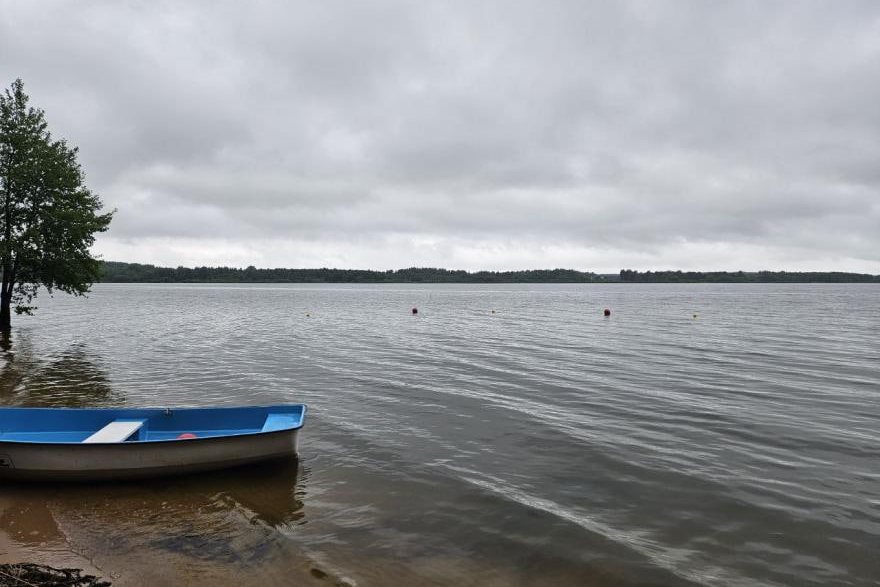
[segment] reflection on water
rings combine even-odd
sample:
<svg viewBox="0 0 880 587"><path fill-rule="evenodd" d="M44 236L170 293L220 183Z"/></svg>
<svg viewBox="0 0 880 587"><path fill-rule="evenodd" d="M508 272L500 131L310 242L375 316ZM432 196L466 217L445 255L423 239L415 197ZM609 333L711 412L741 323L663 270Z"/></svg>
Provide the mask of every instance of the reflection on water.
<svg viewBox="0 0 880 587"><path fill-rule="evenodd" d="M3 333L1 343L3 363L0 373L0 403L33 407L99 407L103 405L120 405L123 398L122 394L113 390L110 381L98 358L93 356L85 344L76 342L55 356L42 358L35 352L26 332Z"/></svg>
<svg viewBox="0 0 880 587"><path fill-rule="evenodd" d="M89 298L52 297L36 316L19 319L11 340L0 341L0 403L43 405L228 405L303 402L311 406L302 438L301 470L264 478L245 472L118 486L0 490L0 526L27 549L74 549L117 576L114 585L411 585L646 586L875 586L880 569L875 546L880 535L878 455L880 288L873 285L576 285L270 286L98 284ZM13 493L17 512L4 507Z"/></svg>
<svg viewBox="0 0 880 587"><path fill-rule="evenodd" d="M298 489L299 463L294 459L202 475L157 480L145 483L95 484L24 484L4 487L0 493L0 526L17 542L26 547L69 548L92 561L100 568L119 569L114 576L124 584L163 583L173 577L176 583L184 577L207 579L250 573L270 558L278 556L283 533L292 533L303 520L302 491ZM302 558L299 564L303 577L312 565Z"/></svg>

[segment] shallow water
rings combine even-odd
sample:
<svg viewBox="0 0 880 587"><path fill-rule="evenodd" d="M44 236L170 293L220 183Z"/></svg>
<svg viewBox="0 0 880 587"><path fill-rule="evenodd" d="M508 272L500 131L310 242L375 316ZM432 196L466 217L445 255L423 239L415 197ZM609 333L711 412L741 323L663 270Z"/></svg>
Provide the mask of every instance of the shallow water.
<svg viewBox="0 0 880 587"><path fill-rule="evenodd" d="M72 552L83 555L121 584L197 584L521 585L877 585L880 574L880 367L880 287L873 285L679 284L559 285L97 285L89 298L44 298L35 317L17 317L0 362L0 402L11 405L98 405L157 406L304 402L310 405L299 462L132 486L8 486L0 489L0 527L19 545L35 553Z"/></svg>

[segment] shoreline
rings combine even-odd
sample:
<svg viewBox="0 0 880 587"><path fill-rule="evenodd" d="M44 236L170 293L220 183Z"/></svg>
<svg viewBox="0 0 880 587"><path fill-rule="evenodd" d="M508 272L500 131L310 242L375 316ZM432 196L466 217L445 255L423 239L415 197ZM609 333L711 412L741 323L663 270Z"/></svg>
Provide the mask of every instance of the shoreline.
<svg viewBox="0 0 880 587"><path fill-rule="evenodd" d="M880 275L842 271L775 271L769 270L747 271L709 271L655 270L641 271L625 269L612 273L601 273L571 269L478 270L474 271L428 267L414 267L388 270L321 268L258 268L251 266L243 269L235 267L158 267L154 265L103 260L101 272L97 282L110 283L365 283L388 284L413 283L497 284L502 283L543 284L582 283L880 283Z"/></svg>
<svg viewBox="0 0 880 587"><path fill-rule="evenodd" d="M117 579L112 572L99 568L86 556L73 550L67 537L55 522L54 517L46 519L45 514L49 513L48 509L37 513L33 525L20 525L17 516L30 518L31 513L27 506L23 506L19 500L0 493L0 564L15 564L32 563L57 568L73 568L81 570L83 574L96 576L117 585ZM32 544L22 544L22 536L27 541Z"/></svg>

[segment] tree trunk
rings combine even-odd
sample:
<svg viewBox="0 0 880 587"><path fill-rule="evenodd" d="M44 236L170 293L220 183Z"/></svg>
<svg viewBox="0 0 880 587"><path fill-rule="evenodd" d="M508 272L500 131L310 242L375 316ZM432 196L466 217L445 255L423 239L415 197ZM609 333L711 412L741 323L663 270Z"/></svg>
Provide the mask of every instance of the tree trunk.
<svg viewBox="0 0 880 587"><path fill-rule="evenodd" d="M2 285L0 285L0 332L9 332L11 328L11 305L15 275L15 271L12 267L9 258L4 258L2 266Z"/></svg>
<svg viewBox="0 0 880 587"><path fill-rule="evenodd" d="M4 254L2 260L2 281L2 286L0 286L0 332L8 333L11 329L11 314L10 310L12 295L14 277L12 273L12 259L9 249L12 245L12 230L11 209L9 181L8 177L4 177L5 182L5 190L3 207L4 211L4 238L3 242Z"/></svg>
<svg viewBox="0 0 880 587"><path fill-rule="evenodd" d="M10 310L11 302L11 294L7 292L7 288L4 286L0 292L0 332L7 332L11 330L11 314Z"/></svg>

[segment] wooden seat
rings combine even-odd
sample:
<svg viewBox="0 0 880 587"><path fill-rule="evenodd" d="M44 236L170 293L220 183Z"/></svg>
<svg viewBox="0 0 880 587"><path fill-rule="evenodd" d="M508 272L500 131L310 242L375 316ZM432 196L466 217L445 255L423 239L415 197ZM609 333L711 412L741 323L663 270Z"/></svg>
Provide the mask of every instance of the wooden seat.
<svg viewBox="0 0 880 587"><path fill-rule="evenodd" d="M293 428L297 424L297 419L292 414L280 413L269 413L266 418L263 426L261 432L268 432Z"/></svg>
<svg viewBox="0 0 880 587"><path fill-rule="evenodd" d="M123 442L129 438L141 428L146 420L141 419L139 420L114 420L81 442L86 443L112 443Z"/></svg>

